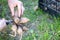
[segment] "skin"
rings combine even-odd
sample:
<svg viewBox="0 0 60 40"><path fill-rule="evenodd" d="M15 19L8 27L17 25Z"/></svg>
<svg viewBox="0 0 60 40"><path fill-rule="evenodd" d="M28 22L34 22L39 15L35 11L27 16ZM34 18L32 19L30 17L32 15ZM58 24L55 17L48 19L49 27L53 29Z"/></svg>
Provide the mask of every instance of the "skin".
<svg viewBox="0 0 60 40"><path fill-rule="evenodd" d="M0 32L5 30L6 28L6 22L4 18L2 19L0 19Z"/></svg>
<svg viewBox="0 0 60 40"><path fill-rule="evenodd" d="M23 15L24 10L23 3L21 1L17 0L8 0L8 4L11 11L13 17L15 14L15 10L14 9L17 5L17 9L18 13L17 12L19 18L22 14Z"/></svg>

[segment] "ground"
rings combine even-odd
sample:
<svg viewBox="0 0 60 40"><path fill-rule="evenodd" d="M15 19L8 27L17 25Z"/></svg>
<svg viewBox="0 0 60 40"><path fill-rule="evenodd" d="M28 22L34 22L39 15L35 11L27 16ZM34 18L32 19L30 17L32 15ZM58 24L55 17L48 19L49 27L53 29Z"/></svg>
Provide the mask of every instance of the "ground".
<svg viewBox="0 0 60 40"><path fill-rule="evenodd" d="M25 11L23 16L26 17L30 19L30 22L27 23L26 25L29 28L29 30L23 34L23 37L22 40L60 40L60 17L57 18L55 16L52 17L51 15L49 15L49 13L45 12L42 9L39 9L40 10L34 11L34 8L35 6L38 5L38 0L21 0L23 3L25 8ZM5 13L7 12L8 13L9 11L8 12L6 10L9 10L9 9L7 9L7 4L4 4L6 7L3 7L4 11L3 13L5 12ZM8 39L6 37L4 37L6 40L14 40L14 38ZM1 40L5 40L0 37ZM5 17L5 16L2 16ZM1 1L1 0L0 0ZM4 15L4 14L3 15Z"/></svg>

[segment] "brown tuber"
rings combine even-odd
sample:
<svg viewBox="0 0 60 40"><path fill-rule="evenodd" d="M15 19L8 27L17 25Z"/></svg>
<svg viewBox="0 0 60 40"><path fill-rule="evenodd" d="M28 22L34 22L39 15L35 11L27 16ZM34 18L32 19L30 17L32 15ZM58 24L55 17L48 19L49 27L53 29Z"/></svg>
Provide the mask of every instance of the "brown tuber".
<svg viewBox="0 0 60 40"><path fill-rule="evenodd" d="M17 26L16 25L12 25L12 29L11 27L12 33L14 33L14 36L13 34L9 34L10 36L15 37L16 36Z"/></svg>
<svg viewBox="0 0 60 40"><path fill-rule="evenodd" d="M14 35L12 34L8 34L11 35L9 36L16 37L16 34L20 35L22 38L23 31L21 27L17 28L17 26L16 25L12 25L12 29L11 27L12 33L14 33Z"/></svg>
<svg viewBox="0 0 60 40"><path fill-rule="evenodd" d="M31 20L29 20L29 19L25 17L21 17L21 19L17 18L19 17L14 17L14 22L17 24L26 23Z"/></svg>
<svg viewBox="0 0 60 40"><path fill-rule="evenodd" d="M18 23L26 23L31 20L27 19L29 18L23 17L22 17L20 22Z"/></svg>
<svg viewBox="0 0 60 40"><path fill-rule="evenodd" d="M30 30L28 28L24 26L23 28L23 32L24 31Z"/></svg>
<svg viewBox="0 0 60 40"><path fill-rule="evenodd" d="M18 17L14 17L13 19L16 24L18 24L20 20Z"/></svg>

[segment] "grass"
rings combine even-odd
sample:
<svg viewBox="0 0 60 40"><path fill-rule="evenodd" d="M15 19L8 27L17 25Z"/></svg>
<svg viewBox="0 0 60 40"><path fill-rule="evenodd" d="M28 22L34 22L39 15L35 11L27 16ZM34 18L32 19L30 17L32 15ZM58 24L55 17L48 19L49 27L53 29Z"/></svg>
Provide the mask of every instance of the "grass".
<svg viewBox="0 0 60 40"><path fill-rule="evenodd" d="M34 11L34 8L37 4L38 3L38 0L21 0L23 3L25 8L25 11L23 16L26 17L30 19L30 23L29 24L27 24L27 27L29 27L29 31L26 32L26 33L24 33L22 40L60 40L60 18L59 17L57 18L54 16L53 18L52 16L42 10L41 9L37 11ZM6 1L2 1L3 5L2 6L3 6L2 16L1 17L5 17L5 14L8 14L9 12L8 10L10 9L7 9L8 7ZM8 35L7 36L5 35L4 37L2 36L0 37L0 40L14 40L14 38L12 38L10 36L8 37ZM5 2L6 4L4 4L3 2ZM1 0L0 0L1 1ZM6 11L7 10L7 11ZM7 12L8 11L8 12ZM5 36L6 36L6 37Z"/></svg>

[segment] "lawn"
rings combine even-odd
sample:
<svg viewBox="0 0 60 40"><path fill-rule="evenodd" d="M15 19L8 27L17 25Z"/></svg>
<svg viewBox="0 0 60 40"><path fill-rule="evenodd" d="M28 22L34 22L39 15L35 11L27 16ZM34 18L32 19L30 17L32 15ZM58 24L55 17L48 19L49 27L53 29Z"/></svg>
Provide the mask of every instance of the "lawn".
<svg viewBox="0 0 60 40"><path fill-rule="evenodd" d="M42 9L39 9L40 10L34 11L34 8L36 5L38 5L38 0L21 0L22 1L25 8L25 11L23 16L26 17L30 19L30 22L28 22L26 25L29 29L27 32L23 34L23 37L22 40L60 40L60 18L58 16L57 18L54 16L53 17L46 12L45 12ZM8 4L7 4L7 1L0 0L1 2L0 3L2 3L2 5L3 6L2 9L3 9L2 12L0 13L1 17L5 17L6 19L10 19L10 17L7 17L8 16L7 14L10 13L8 6L7 6ZM0 40L14 40L15 39L7 35L7 36L0 36ZM2 13L2 14L1 14ZM7 15L7 16L6 15ZM0 34L1 35L1 34Z"/></svg>

